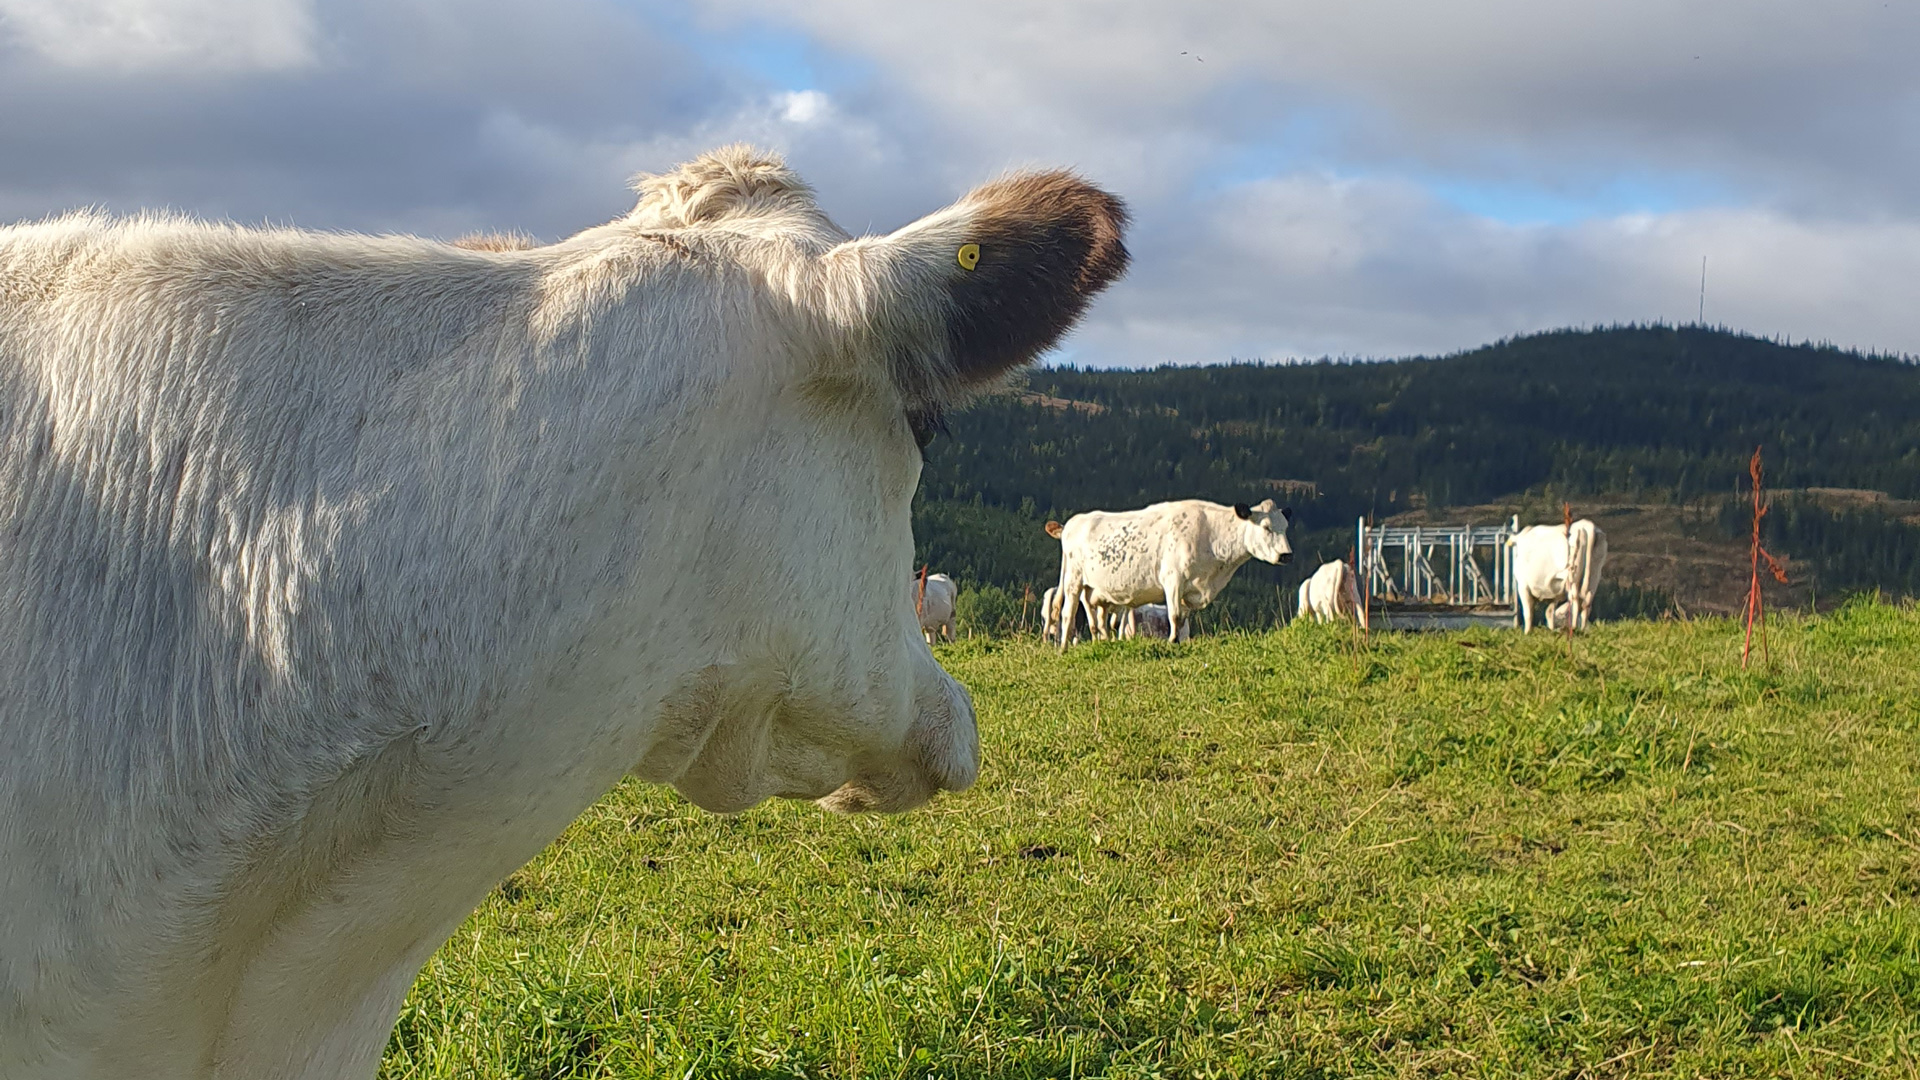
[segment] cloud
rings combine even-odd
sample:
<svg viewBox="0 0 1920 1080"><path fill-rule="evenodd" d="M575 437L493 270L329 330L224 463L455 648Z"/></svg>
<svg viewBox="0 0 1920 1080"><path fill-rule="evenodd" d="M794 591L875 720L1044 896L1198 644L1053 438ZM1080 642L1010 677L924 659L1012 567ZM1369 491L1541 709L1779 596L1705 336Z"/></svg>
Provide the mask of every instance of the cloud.
<svg viewBox="0 0 1920 1080"><path fill-rule="evenodd" d="M1443 351L1541 327L1694 316L1701 254L1709 256L1707 318L1745 329L1920 352L1920 320L1901 293L1920 245L1920 76L1906 53L1920 30L1920 7L1854 0L1809 6L1797 0L1350 0L1222 0L1204 5L1135 0L883 6L867 0L327 0L0 0L0 220L80 207L169 207L218 218L443 235L507 228L555 238L626 211L630 173L661 170L719 143L744 140L779 149L816 187L827 210L852 231L886 231L927 213L1001 170L1025 165L1072 166L1126 196L1136 216L1134 273L1099 304L1062 355L1103 364Z"/></svg>
<svg viewBox="0 0 1920 1080"><path fill-rule="evenodd" d="M176 71L207 75L295 70L315 63L313 15L306 0L0 0L0 32L14 45L62 67L91 71L128 72Z"/></svg>
<svg viewBox="0 0 1920 1080"><path fill-rule="evenodd" d="M1453 209L1411 183L1300 174L1248 184L1225 193L1196 215L1139 237L1136 270L1097 311L1072 345L1074 362L1126 366L1167 362L1436 354L1539 328L1643 321L1692 322L1699 314L1701 257L1708 256L1705 319L1756 333L1911 351L1917 339L1906 296L1920 273L1920 226L1799 220L1765 209L1718 209L1618 216L1569 224L1509 225Z"/></svg>
<svg viewBox="0 0 1920 1080"><path fill-rule="evenodd" d="M1542 4L1529 0L1361 0L1333 4L1256 0L1174 5L1150 0L1069 0L1040 6L1011 0L901 7L878 19L866 0L709 0L717 18L779 20L868 57L930 108L1018 155L1059 154L1148 190L1165 174L1273 137L1301 109L1338 109L1342 122L1308 147L1308 163L1506 177L1573 192L1617 172L1722 172L1767 198L1793 201L1835 215L1914 206L1910 179L1920 162L1920 131L1912 118L1920 87L1907 45L1920 35L1920 7L1861 0L1809 5L1793 0L1616 0Z"/></svg>
<svg viewBox="0 0 1920 1080"><path fill-rule="evenodd" d="M315 11L313 62L287 70L75 68L40 53L23 54L0 68L0 205L6 217L36 216L89 204L124 210L161 206L244 221L288 221L315 227L459 232L482 227L519 227L551 236L605 220L628 206L620 148L659 130L693 124L737 108L750 89L691 60L633 11L605 0L549 0L538 7L501 0L475 0L455 6L434 0L337 0Z"/></svg>

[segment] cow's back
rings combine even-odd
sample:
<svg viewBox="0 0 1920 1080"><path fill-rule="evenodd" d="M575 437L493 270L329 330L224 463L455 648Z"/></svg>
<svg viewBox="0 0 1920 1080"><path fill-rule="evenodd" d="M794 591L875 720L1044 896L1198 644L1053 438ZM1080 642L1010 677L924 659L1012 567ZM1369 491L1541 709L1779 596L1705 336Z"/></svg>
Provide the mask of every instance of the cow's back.
<svg viewBox="0 0 1920 1080"><path fill-rule="evenodd" d="M1118 512L1092 511L1070 517L1062 531L1063 558L1076 560L1081 581L1106 603L1130 607L1167 600L1163 588L1163 570L1169 560L1179 562L1188 551L1204 541L1205 520L1197 502L1190 500L1155 504L1138 510Z"/></svg>

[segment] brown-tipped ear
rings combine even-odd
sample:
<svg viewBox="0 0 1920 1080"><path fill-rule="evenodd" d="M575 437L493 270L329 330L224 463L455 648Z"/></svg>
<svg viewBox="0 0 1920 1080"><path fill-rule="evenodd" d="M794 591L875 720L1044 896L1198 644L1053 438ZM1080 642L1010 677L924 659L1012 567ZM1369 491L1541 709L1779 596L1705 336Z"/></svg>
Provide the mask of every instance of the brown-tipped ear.
<svg viewBox="0 0 1920 1080"><path fill-rule="evenodd" d="M1118 278L1128 267L1129 256L1122 239L1129 217L1121 200L1066 171L1020 174L989 183L969 194L960 204L967 210L963 241L956 246L948 286L951 303L946 330L949 371L963 385L979 385L1031 360L1052 346L1079 320L1093 297Z"/></svg>
<svg viewBox="0 0 1920 1080"><path fill-rule="evenodd" d="M1049 520L1045 523L1044 528L1045 532L1051 537L1058 540L1062 535L1064 530L1062 524L1058 522Z"/></svg>

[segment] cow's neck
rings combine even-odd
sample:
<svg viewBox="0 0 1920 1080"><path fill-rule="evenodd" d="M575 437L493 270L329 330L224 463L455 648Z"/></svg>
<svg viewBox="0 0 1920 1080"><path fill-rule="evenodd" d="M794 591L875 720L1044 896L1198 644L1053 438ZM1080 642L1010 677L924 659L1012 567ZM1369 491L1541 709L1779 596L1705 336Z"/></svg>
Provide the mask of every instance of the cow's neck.
<svg viewBox="0 0 1920 1080"><path fill-rule="evenodd" d="M1230 521L1223 527L1216 519L1207 531L1207 550L1210 557L1204 567L1196 567L1195 579L1207 601L1217 594L1242 564L1252 558L1252 553L1246 544L1240 530Z"/></svg>

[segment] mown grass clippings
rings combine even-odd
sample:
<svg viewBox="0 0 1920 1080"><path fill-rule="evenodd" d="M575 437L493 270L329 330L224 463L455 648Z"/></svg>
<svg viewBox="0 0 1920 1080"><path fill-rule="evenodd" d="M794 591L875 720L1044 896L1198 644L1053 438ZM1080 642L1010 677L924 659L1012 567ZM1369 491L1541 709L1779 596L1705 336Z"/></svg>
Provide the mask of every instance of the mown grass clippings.
<svg viewBox="0 0 1920 1080"><path fill-rule="evenodd" d="M421 974L388 1047L385 1077L783 1077L1908 1076L1920 1069L1920 742L1920 611L1862 601L1820 618L1773 622L1774 670L1739 671L1737 627L1725 620L1598 625L1569 666L1559 637L1484 631L1426 636L1376 635L1360 655L1337 627L1219 635L1181 646L1123 641L1057 653L1032 641L964 641L941 650L979 705L986 766L976 788L902 817L836 818L805 805L769 805L730 818L702 814L665 789L625 783L497 890Z"/></svg>

